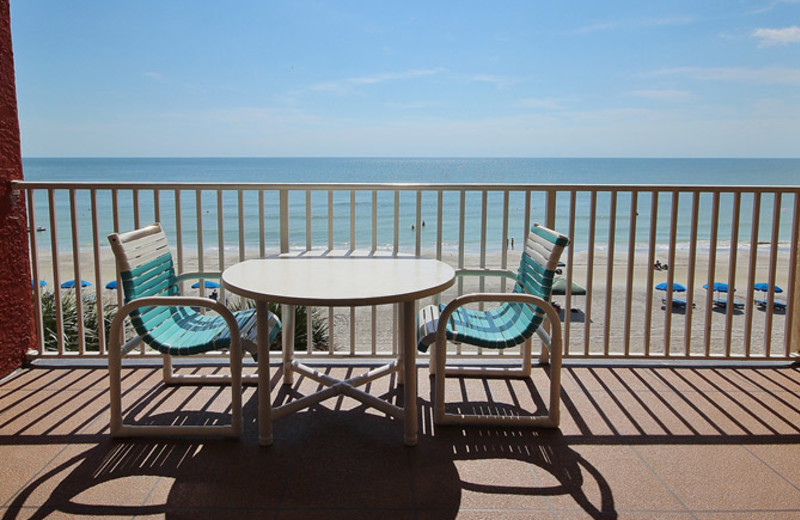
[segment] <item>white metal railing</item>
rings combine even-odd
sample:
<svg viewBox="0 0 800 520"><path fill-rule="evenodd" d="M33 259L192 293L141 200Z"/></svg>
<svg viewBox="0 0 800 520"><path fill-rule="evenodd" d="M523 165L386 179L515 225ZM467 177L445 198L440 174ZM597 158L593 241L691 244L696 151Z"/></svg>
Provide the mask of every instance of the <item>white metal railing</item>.
<svg viewBox="0 0 800 520"><path fill-rule="evenodd" d="M800 323L793 319L797 292L799 187L775 186L529 185L421 184L244 184L15 182L14 189L25 191L29 216L32 280L46 280L47 286L32 283L40 356L105 356L105 332L92 321L120 304L122 293L103 289L115 276L113 258L104 237L110 232L128 230L158 220L169 235L179 270L219 271L243 259L292 250L385 250L429 256L447 261L457 268L515 268L529 224L539 221L572 237L573 243L564 257L567 294L553 298L562 306L565 356L593 358L788 359L797 353ZM313 320L327 322L329 336L325 346L308 344L306 356L382 356L396 351L393 307L362 309L317 309L307 323L308 338ZM462 292L504 289L488 279L472 287L461 282L441 297L446 300ZM509 355L459 346L456 351L463 356ZM63 290L58 287L67 279L91 281L91 287ZM701 286L725 282L737 292L716 293ZM754 291L758 281L783 288L784 293ZM682 309L665 303L679 296L687 303ZM678 296L672 283L682 283L687 289ZM575 295L573 283L585 288L587 295ZM668 270L654 270L656 260L669 266ZM661 281L669 285L663 293L654 288Z"/></svg>

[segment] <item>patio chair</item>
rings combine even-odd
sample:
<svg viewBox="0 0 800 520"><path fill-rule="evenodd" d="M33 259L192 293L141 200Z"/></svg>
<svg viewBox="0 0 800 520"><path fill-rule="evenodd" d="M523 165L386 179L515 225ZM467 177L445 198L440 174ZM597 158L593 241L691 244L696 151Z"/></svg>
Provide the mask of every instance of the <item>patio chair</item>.
<svg viewBox="0 0 800 520"><path fill-rule="evenodd" d="M535 223L528 236L517 273L503 270L466 270L457 272L457 276L503 276L515 280L513 292L499 293L476 293L459 296L446 305L428 306L420 311L418 317L418 349L423 352L433 347L430 364L434 379L434 419L437 424L452 424L456 423L555 427L559 425L560 375L562 356L561 323L557 313L550 302L553 280L562 251L570 243L567 237ZM538 415L447 413L445 406L445 380L448 375L506 378L528 378L531 374L531 339L534 332L543 340L543 347L540 362L547 363L549 357L550 397L547 413ZM517 369L493 367L459 367L446 365L447 340L493 349L502 349L522 344L523 358L522 367ZM486 311L464 307L475 302L492 302L500 304ZM549 334L543 325L547 318L552 329Z"/></svg>
<svg viewBox="0 0 800 520"><path fill-rule="evenodd" d="M166 236L158 223L126 233L108 235L115 256L118 276L122 283L126 304L120 308L111 325L109 348L109 362L111 405L111 436L150 436L173 435L196 436L239 436L242 431L242 361L243 349L255 354L257 328L254 308L233 313L222 304L210 298L181 296L179 283L187 279L219 277L219 273L187 273L177 276ZM123 424L121 397L121 368L122 357L142 343L164 355L163 381L168 384L230 384L232 393L231 425L135 425ZM224 350L229 352L230 374L176 374L172 367L172 356L188 356ZM281 329L280 323L273 314L270 318L269 338L271 343ZM125 321L129 316L136 336L123 344L125 333Z"/></svg>

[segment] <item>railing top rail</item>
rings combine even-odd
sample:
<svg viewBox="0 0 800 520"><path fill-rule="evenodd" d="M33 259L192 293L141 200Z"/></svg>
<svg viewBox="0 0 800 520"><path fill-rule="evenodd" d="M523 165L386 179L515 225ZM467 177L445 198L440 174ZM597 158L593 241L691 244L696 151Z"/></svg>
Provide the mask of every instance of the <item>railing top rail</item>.
<svg viewBox="0 0 800 520"><path fill-rule="evenodd" d="M664 184L573 184L567 183L503 184L481 183L343 183L338 182L326 183L242 183L230 182L226 183L148 182L100 182L26 181L11 181L11 189L43 189L149 190L308 190L359 191L363 190L438 191L571 191L604 192L620 191L629 192L691 192L750 193L754 192L771 193L800 193L800 186L786 185L686 185Z"/></svg>

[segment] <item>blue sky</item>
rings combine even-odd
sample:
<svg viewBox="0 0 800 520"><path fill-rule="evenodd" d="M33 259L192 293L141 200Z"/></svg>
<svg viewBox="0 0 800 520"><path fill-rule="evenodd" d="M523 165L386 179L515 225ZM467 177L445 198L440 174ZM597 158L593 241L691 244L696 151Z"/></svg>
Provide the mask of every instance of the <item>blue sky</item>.
<svg viewBox="0 0 800 520"><path fill-rule="evenodd" d="M23 156L41 156L169 156L616 157L799 157L800 149L800 0L608 1L344 1L198 1L12 0L12 25Z"/></svg>

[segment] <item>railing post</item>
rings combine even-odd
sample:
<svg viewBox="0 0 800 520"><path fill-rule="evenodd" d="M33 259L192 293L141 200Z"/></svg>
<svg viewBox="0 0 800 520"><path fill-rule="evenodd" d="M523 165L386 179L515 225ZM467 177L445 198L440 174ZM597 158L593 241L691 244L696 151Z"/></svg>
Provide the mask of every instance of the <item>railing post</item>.
<svg viewBox="0 0 800 520"><path fill-rule="evenodd" d="M743 350L746 359L800 358L800 191L795 187L634 186L560 187L553 185L507 186L479 185L420 185L246 184L169 185L137 183L45 183L17 181L12 187L28 191L30 252L33 259L31 296L43 318L42 301L36 281L41 278L53 282L52 305L56 330L80 334L79 327L66 322L62 305L65 294L58 289L63 275L62 264L71 257L76 280L86 265L77 265L81 250L79 235L91 233L93 240L94 281L100 291L104 277L114 277L102 263L97 234L104 228L98 218L107 218L116 232L131 223L145 190L169 191L167 198L175 202L155 219L174 221L178 270L184 266L184 248L197 249L199 270L206 267L204 234L213 222L202 191L217 191L217 226L220 271L225 265L224 223L235 216L223 202L225 190L238 195L239 258L256 246L252 215L258 213L258 252L265 255L266 225L275 230L274 216L278 218L279 240L276 249L285 254L300 237L292 235L291 217L299 233L306 226L306 248L311 249L312 218L325 219L325 199L320 199L312 211L311 189L327 193L328 246L345 243L343 226L336 227L340 240L334 241L334 213L346 218L347 198L334 201L335 191L349 193L350 245L354 248L371 242L372 250L379 247L377 238L394 233L394 242L383 247L397 252L401 244L419 250L427 243L420 233L426 194L437 193L435 255L461 268L506 268L509 252L504 246L510 229L518 230L534 220L565 232L575 240L567 252L565 274L570 282L577 268L586 285L584 314L572 314L572 291L565 293L564 350L570 352L570 332L583 333L573 357L616 355L616 345L620 345L623 355L657 358L740 358L738 339L744 330ZM769 286L781 286L788 291L773 308L773 294L767 294L763 329L748 324L759 306L746 307L744 320L714 312L713 290L701 296L694 294L695 285L727 279L729 287L739 282L739 290L753 300L755 282L763 279ZM684 318L670 313L671 305L663 305L664 328L650 325L661 313L654 310L654 285L664 279L668 282L687 280L690 305L697 301L697 309L686 308ZM391 319L378 320L373 309L371 341L354 340L361 331L350 313L350 355L378 355L376 323L391 325ZM604 285L618 297L604 300L604 319L592 322L594 275L605 270ZM614 247L621 230L629 237L627 260L615 265ZM633 192L627 230L617 214L618 197ZM91 222L76 210L76 194L85 189L90 192ZM33 196L35 189L47 192L38 213L49 217L48 235L36 235L48 222L38 222ZM59 250L57 237L59 230L72 224L71 251ZM660 274L654 266L657 244L668 256L669 270ZM372 195L371 216L356 209L362 189ZM672 195L669 217L659 218L659 195ZM61 348L38 352L43 356L67 355L64 332L57 334ZM736 251L745 229L750 236L747 266L742 261L743 251ZM416 232L400 233L401 216L413 216ZM693 194L691 216L680 210L682 194ZM333 311L329 312L331 355L341 327L333 327ZM761 220L772 221L770 241L760 239ZM637 229L641 207L649 213L650 229ZM183 211L183 191L194 192L195 207ZM197 237L183 237L186 220L196 221ZM305 194L306 210L291 207L293 194ZM279 195L271 197L273 222L266 223L265 194ZM37 236L50 237L51 251L39 251ZM677 329L685 343L681 350L670 348ZM731 226L731 244L722 243L718 232ZM758 349L751 348L755 331L767 338ZM496 204L495 195L502 195L503 212L489 211ZM608 247L607 264L599 265L595 257ZM597 231L610 217L607 241ZM763 193L776 193L773 205L763 204ZM487 354L453 347L458 354L468 356ZM69 218L59 223L59 209L70 210ZM69 195L69 207L56 207L63 195ZM474 289L459 279L458 293ZM632 323L644 319L644 330L632 330ZM246 192L258 191L257 209ZM627 321L620 328L614 322L619 312ZM628 278L624 293L619 282L621 272ZM739 219L745 210L753 215L749 223ZM642 202L639 193L653 193L651 199ZM754 196L752 211L746 207L750 193ZM662 338L666 348L650 348ZM383 201L376 195L383 190L390 197ZM730 215L720 207L728 208L729 193L732 200ZM641 349L632 344L643 334ZM98 300L98 316L106 307ZM503 239L495 243L496 237L499 228ZM610 191L611 199L597 197ZM728 254L718 252L724 248L733 250ZM78 355L90 355L78 347ZM485 286L473 282L480 292ZM519 192L524 199L510 196ZM154 206L160 205L154 193Z"/></svg>
<svg viewBox="0 0 800 520"><path fill-rule="evenodd" d="M545 209L546 213L546 219L545 226L551 229L555 229L556 225L556 190L547 190L546 205Z"/></svg>
<svg viewBox="0 0 800 520"><path fill-rule="evenodd" d="M800 356L800 320L797 315L797 309L800 309L800 275L800 253L794 257L794 266L795 278L792 295L792 314L791 349L796 355Z"/></svg>
<svg viewBox="0 0 800 520"><path fill-rule="evenodd" d="M281 305L281 313L286 327L282 331L282 346L284 354L284 373L285 375L284 384L293 384L293 374L291 370L287 370L287 358L285 354L290 348L293 352L294 346L294 329L295 305ZM279 191L280 249L281 254L289 252L289 209L288 190L282 189ZM311 341L310 334L307 341Z"/></svg>
<svg viewBox="0 0 800 520"><path fill-rule="evenodd" d="M791 251L793 252L793 258L790 259L794 270L789 274L789 279L792 283L790 288L792 301L788 302L787 319L791 320L789 327L791 336L790 341L790 349L795 355L800 356L800 320L798 317L798 311L800 308L800 248L797 244L800 239L800 194L795 193L794 198L794 208Z"/></svg>
<svg viewBox="0 0 800 520"><path fill-rule="evenodd" d="M280 201L279 203L280 207L280 253L289 253L289 210L288 189L281 189L279 193Z"/></svg>

